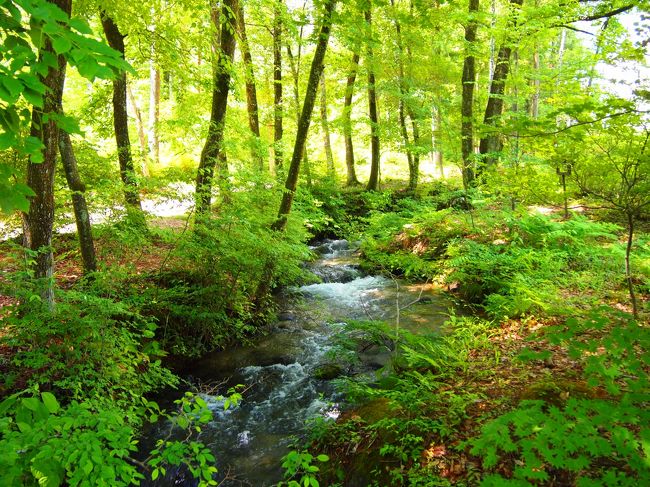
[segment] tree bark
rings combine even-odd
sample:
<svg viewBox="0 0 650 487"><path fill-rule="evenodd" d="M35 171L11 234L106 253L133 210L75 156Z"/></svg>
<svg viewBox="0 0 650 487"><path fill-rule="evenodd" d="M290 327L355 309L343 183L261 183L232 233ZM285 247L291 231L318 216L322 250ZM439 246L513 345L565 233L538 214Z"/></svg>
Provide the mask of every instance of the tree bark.
<svg viewBox="0 0 650 487"><path fill-rule="evenodd" d="M203 148L197 173L195 198L196 202L196 214L197 218L205 217L211 207L212 186L215 165L219 162L223 139L231 74L230 69L233 59L236 41L235 36L236 23L233 15L237 10L237 0L224 0L222 7L221 14L225 20L221 23L220 47L215 58L213 88L211 112L211 117L205 144Z"/></svg>
<svg viewBox="0 0 650 487"><path fill-rule="evenodd" d="M371 128L371 169L369 179L366 188L369 191L377 191L379 187L380 159L380 150L378 128L378 121L376 87L376 82L374 68L374 59L372 41L372 12L371 14L372 4L364 13L369 32L367 48L368 91L369 116Z"/></svg>
<svg viewBox="0 0 650 487"><path fill-rule="evenodd" d="M124 186L125 199L129 210L132 210L132 215L144 222L141 204L131 151L131 147L128 130L127 99L127 93L126 72L119 72L113 81L113 117L120 172L120 176ZM104 32L110 46L121 54L123 59L125 54L124 36L119 30L113 19L104 12L101 12L101 19Z"/></svg>
<svg viewBox="0 0 650 487"><path fill-rule="evenodd" d="M271 227L277 231L284 231L291 208L297 184L301 161L304 151L305 143L316 98L319 81L323 68L323 63L329 39L332 22L332 14L337 0L325 0L323 7L324 11L317 44L312 63L300 119L297 129L295 144L285 186L286 190L283 195L277 219Z"/></svg>
<svg viewBox="0 0 650 487"><path fill-rule="evenodd" d="M324 140L324 146L326 157L328 177L335 179L336 175L331 145L329 125L328 120L326 87L325 76L322 72L321 79L321 104L320 108L321 122Z"/></svg>
<svg viewBox="0 0 650 487"><path fill-rule="evenodd" d="M255 143L252 150L253 154L253 158L257 163L259 171L265 171L265 162L260 150L260 141L259 108L253 63L249 43L247 38L243 5L240 4L237 18L238 22L238 29L240 40L240 46L245 67L245 79L249 127L255 139Z"/></svg>
<svg viewBox="0 0 650 487"><path fill-rule="evenodd" d="M484 117L483 125L489 129L485 136L481 138L479 148L482 158L482 165L490 166L496 163L498 159L498 153L502 151L503 145L500 135L495 130L497 124L503 112L505 87L510 68L510 59L512 51L511 40L511 35L507 34L503 44L498 51L496 62L492 79L490 85L489 95ZM516 27L516 14L513 14L508 24L508 30L509 32ZM523 0L510 0L510 4L514 9L518 9L523 5Z"/></svg>
<svg viewBox="0 0 650 487"><path fill-rule="evenodd" d="M347 175L347 186L354 186L360 184L356 175L354 156L354 148L352 138L352 129L351 116L352 102L355 83L358 70L360 57L359 53L355 51L352 57L352 66L347 77L343 111L343 127L345 144Z"/></svg>
<svg viewBox="0 0 650 487"><path fill-rule="evenodd" d="M476 77L475 58L473 53L474 45L476 41L478 24L479 0L470 0L469 5L469 17L465 29L465 51L466 53L463 66L462 81L461 126L461 149L463 162L462 173L465 189L474 183L475 176L474 138L473 117L474 91L476 81Z"/></svg>
<svg viewBox="0 0 650 487"><path fill-rule="evenodd" d="M287 44L287 52L294 81L293 86L295 105L295 110L296 126L298 126L300 122L301 110L299 87L299 81L301 57L301 51L303 35L303 29L301 26L299 33L299 42L297 56L293 56L290 46ZM308 187L312 187L313 184L311 170L311 166L308 155L307 144L308 140L306 140L303 155L302 165L304 168Z"/></svg>
<svg viewBox="0 0 650 487"><path fill-rule="evenodd" d="M282 72L282 16L283 0L276 0L274 6L273 39L273 69L274 91L274 158L276 171L282 169L283 165L283 152L282 148L283 128L283 95Z"/></svg>
<svg viewBox="0 0 650 487"><path fill-rule="evenodd" d="M43 143L42 162L34 162L30 156L27 166L27 184L36 194L31 198L29 211L27 218L31 243L31 250L37 252L33 266L34 276L38 281L41 297L51 310L54 306L54 284L53 280L54 264L52 248L52 235L54 215L54 179L59 130L53 119L45 120L47 114L60 112L65 78L66 59L62 56L57 56L48 37L46 37L44 44L39 50L39 58L54 56L57 61L56 67L50 67L46 76L39 75L39 79L46 87L42 108L33 107L30 135L37 138ZM71 12L71 0L50 0L50 3L57 6L69 16Z"/></svg>
<svg viewBox="0 0 650 487"><path fill-rule="evenodd" d="M67 183L72 193L72 199L83 265L84 273L90 273L97 270L96 257L89 214L84 193L86 188L79 175L77 164L69 134L63 130L59 130L59 149Z"/></svg>

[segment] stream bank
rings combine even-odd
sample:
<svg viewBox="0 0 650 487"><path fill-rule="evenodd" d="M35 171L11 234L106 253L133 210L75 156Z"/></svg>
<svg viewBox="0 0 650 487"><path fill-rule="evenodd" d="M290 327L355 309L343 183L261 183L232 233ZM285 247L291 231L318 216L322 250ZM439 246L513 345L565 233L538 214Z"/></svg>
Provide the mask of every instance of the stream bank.
<svg viewBox="0 0 650 487"><path fill-rule="evenodd" d="M217 395L203 394L214 415L214 420L204 428L200 439L214 452L222 481L228 476L222 485L274 485L282 478L281 459L291 448L293 439L304 434L305 423L316 418L335 420L346 407L346 398L337 391L330 379L342 376L369 374L385 365L391 357L390 346L367 343L359 349L355 360L348 363L337 356L337 338L350 321L373 320L399 324L402 329L424 333L436 332L445 320L452 304L440 291L427 284L413 285L381 276L365 275L359 268L358 249L344 240L327 240L311 247L319 257L309 268L322 282L286 290L280 301L279 319L267 336L257 339L251 345L208 354L187 367L183 374L200 384L222 384L224 389L241 383L247 388L242 403L226 411ZM191 485L191 481L167 478L147 485Z"/></svg>

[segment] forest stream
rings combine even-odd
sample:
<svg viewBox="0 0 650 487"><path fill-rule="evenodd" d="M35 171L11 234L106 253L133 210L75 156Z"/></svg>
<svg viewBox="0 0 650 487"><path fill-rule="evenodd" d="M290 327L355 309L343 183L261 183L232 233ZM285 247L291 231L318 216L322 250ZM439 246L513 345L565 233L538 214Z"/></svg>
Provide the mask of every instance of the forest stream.
<svg viewBox="0 0 650 487"><path fill-rule="evenodd" d="M292 439L304 431L305 422L319 416L335 420L345 406L345 398L336 393L330 379L340 375L372 374L388 362L391 352L387 347L369 346L358 352L358 363L347 368L341 366L333 354L337 336L350 320L381 320L395 325L399 314L399 328L419 333L436 332L447 317L452 304L439 290L428 284L410 284L380 276L364 275L358 265L358 251L345 240L327 240L312 248L320 257L309 267L323 282L287 290L281 298L281 312L272 332L251 345L212 353L193 364L186 372L193 380L202 383L225 383L224 388L241 383L248 388L241 403L226 411L217 396L202 395L214 413L214 420L205 427L200 440L211 449L216 457L220 480L228 477L222 485L241 485L264 486L276 484L282 477L281 459L290 449ZM149 486L194 485L196 481L178 472L173 472L174 478L159 479ZM164 427L156 432L160 436L168 434Z"/></svg>

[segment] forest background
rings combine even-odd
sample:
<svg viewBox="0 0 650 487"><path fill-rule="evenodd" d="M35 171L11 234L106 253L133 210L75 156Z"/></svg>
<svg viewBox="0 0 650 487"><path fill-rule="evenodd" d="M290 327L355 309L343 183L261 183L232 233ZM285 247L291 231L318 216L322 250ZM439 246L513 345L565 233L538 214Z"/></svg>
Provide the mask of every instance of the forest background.
<svg viewBox="0 0 650 487"><path fill-rule="evenodd" d="M649 255L646 225L650 204L647 52L649 3L645 1L413 1L285 2L280 0L109 2L57 0L1 0L0 5L0 202L4 240L0 339L3 449L12 453L0 461L0 473L9 485L79 483L121 485L165 473L165 465L185 463L206 483L214 482L213 454L197 441L163 441L143 460L134 453L141 425L165 415L185 429L210 420L201 397L188 392L173 412L164 412L150 399L153 392L179 381L161 362L167 354L190 357L251 339L273 321L273 291L308 279L301 264L310 258L308 240L326 237L360 238L367 268L447 285L491 322L493 340L515 320L523 336L544 329L579 366L580 404L570 403L557 378L552 388L562 400L558 412L540 404L548 397L513 397L509 415L489 424L486 417L460 436L471 437L486 423L490 433L471 444L456 442L466 479L482 464L479 476L489 483L497 474L513 481L632 482L647 478L647 331ZM397 483L435 477L444 482L461 473L424 454L462 429L458 418L472 417L472 396L455 392L462 407L448 432L389 416L420 440L383 449L382 455L398 457L399 468L377 473ZM440 392L441 377L468 364L421 343L394 372L409 392L424 387L434 395L427 404L437 411L449 409ZM516 415L519 407L531 418L577 417L589 426L559 457L535 446L540 432ZM468 326L478 355L521 352L480 342L484 324ZM313 472L299 462L287 468L291 476L316 482ZM404 407L409 394L395 386L382 394ZM395 425L362 425L358 445L368 445L370 432ZM604 430L609 442L589 451L590 434ZM352 439L341 425L337 445L340 453ZM505 448L498 443L510 428L518 428ZM84 454L74 447L82 441L94 445ZM235 403L241 399L239 390L227 393ZM617 447L622 458L610 460Z"/></svg>

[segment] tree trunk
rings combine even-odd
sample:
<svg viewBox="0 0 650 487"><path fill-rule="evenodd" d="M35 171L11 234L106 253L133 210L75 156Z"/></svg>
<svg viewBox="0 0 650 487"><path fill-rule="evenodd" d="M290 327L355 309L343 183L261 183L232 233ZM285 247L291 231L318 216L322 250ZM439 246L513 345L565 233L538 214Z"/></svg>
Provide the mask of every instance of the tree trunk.
<svg viewBox="0 0 650 487"><path fill-rule="evenodd" d="M159 151L160 147L159 136L160 91L161 85L160 70L155 66L154 59L150 60L150 92L149 115L148 138L150 157L154 164L159 165ZM154 47L152 45L152 57Z"/></svg>
<svg viewBox="0 0 650 487"><path fill-rule="evenodd" d="M27 218L31 243L31 250L37 252L33 265L34 277L39 280L38 285L42 299L52 310L54 305L54 284L53 280L54 262L52 248L52 232L54 216L54 179L59 129L53 119L46 120L47 114L59 112L61 108L66 64L64 56L57 56L48 37L39 51L39 58L52 57L57 60L57 66L49 68L46 76L39 75L39 79L46 87L42 108L33 107L30 136L38 138L43 144L42 162L34 162L30 156L27 166L27 184L36 194L31 198L29 211ZM48 2L57 6L69 16L71 12L71 0L52 0Z"/></svg>
<svg viewBox="0 0 650 487"><path fill-rule="evenodd" d="M113 117L120 172L120 176L124 186L125 198L129 212L144 225L144 219L134 167L128 130L126 72L119 72L113 81ZM102 11L101 19L104 32L110 46L121 54L123 58L125 52L124 37L111 17Z"/></svg>
<svg viewBox="0 0 650 487"><path fill-rule="evenodd" d="M301 26L300 31L299 42L297 56L293 56L290 46L287 44L287 52L294 81L293 86L295 105L295 110L296 126L300 124L301 108L299 89L299 76L300 70L301 52L303 28ZM312 187L313 183L312 178L310 161L309 160L306 139L303 155L302 165L304 166L308 187Z"/></svg>
<svg viewBox="0 0 650 487"><path fill-rule="evenodd" d="M371 128L371 168L369 180L366 187L367 191L377 191L379 187L380 159L380 148L379 144L377 104L376 89L376 83L373 63L374 65L372 30L372 16L371 12L372 6L371 4L364 13L365 19L369 30L367 49L368 90L369 116Z"/></svg>
<svg viewBox="0 0 650 487"><path fill-rule="evenodd" d="M149 174L147 163L147 141L144 129L141 113L131 89L131 85L127 83L127 93L130 105L132 106L135 115L140 147L140 153L142 164L142 172L144 176L148 176Z"/></svg>
<svg viewBox="0 0 650 487"><path fill-rule="evenodd" d="M276 0L274 6L273 41L273 68L274 90L274 158L276 171L282 169L283 165L283 152L282 148L283 128L283 106L282 63L282 16L283 0Z"/></svg>
<svg viewBox="0 0 650 487"><path fill-rule="evenodd" d="M492 165L496 163L498 159L498 153L502 151L503 145L501 138L496 132L496 126L503 112L505 87L510 67L510 57L512 52L511 41L511 35L507 34L503 44L498 51L496 62L492 79L490 85L489 95L484 117L483 124L489 130L484 137L480 140L479 149L482 156L482 165ZM513 30L516 26L517 13L511 13L511 19L508 23L508 31ZM510 6L517 11L522 5L524 0L510 0Z"/></svg>
<svg viewBox="0 0 650 487"><path fill-rule="evenodd" d="M474 99L474 91L476 80L475 58L473 54L474 45L476 41L478 24L479 0L470 0L469 5L469 17L465 29L465 49L466 55L464 60L462 78L461 127L461 148L463 164L462 171L463 181L465 188L473 184L475 177L474 165L475 161L474 150L473 109Z"/></svg>
<svg viewBox="0 0 650 487"><path fill-rule="evenodd" d="M401 25L396 18L395 24L398 52L398 83L399 89L398 112L398 116L408 164L409 174L409 180L408 191L413 192L416 190L419 178L419 153L413 151L413 145L416 144L419 138L419 129L413 111L409 107L408 112L412 127L413 135L412 143L409 139L406 117L406 99L409 93L406 86L404 62L404 50L401 31ZM391 5L394 6L394 0L391 0Z"/></svg>
<svg viewBox="0 0 650 487"><path fill-rule="evenodd" d="M259 171L265 171L265 161L260 150L260 139L259 110L256 87L253 63L249 43L247 38L243 5L240 4L238 14L238 29L240 40L240 47L245 67L245 79L249 127L252 133L255 138L255 142L252 151L253 158L257 163Z"/></svg>
<svg viewBox="0 0 650 487"><path fill-rule="evenodd" d="M335 179L336 175L331 145L327 108L327 101L325 75L322 72L321 79L321 104L320 108L321 122L324 140L324 146L326 157L328 177Z"/></svg>
<svg viewBox="0 0 650 487"><path fill-rule="evenodd" d="M237 10L237 0L224 0L221 12L224 20L216 24L217 29L221 24L220 45L214 63L214 71L211 117L205 144L202 151L196 179L196 215L199 219L206 216L211 206L212 186L215 165L219 162L223 139L228 96L231 76L230 69L233 59L235 47L235 30L236 24L233 15ZM219 167L223 169L223 164Z"/></svg>
<svg viewBox="0 0 650 487"><path fill-rule="evenodd" d="M293 199L297 185L301 161L304 151L305 143L316 98L319 81L323 68L323 63L329 39L332 22L332 14L337 0L325 0L323 7L324 9L319 36L311 67L306 93L298 126L294 148L285 186L286 190L283 195L277 219L271 227L277 231L284 231L291 208Z"/></svg>
<svg viewBox="0 0 650 487"><path fill-rule="evenodd" d="M69 187L72 192L72 199L79 241L83 264L84 273L90 273L97 270L96 259L91 226L85 196L85 186L81 180L78 171L77 164L69 134L63 130L59 130L59 149L66 179Z"/></svg>
<svg viewBox="0 0 650 487"><path fill-rule="evenodd" d="M345 144L347 175L347 186L354 186L360 184L356 175L354 156L354 148L352 138L352 134L351 113L354 88L356 78L359 64L360 56L358 52L353 52L352 61L352 65L346 81L346 86L343 111L343 127Z"/></svg>

